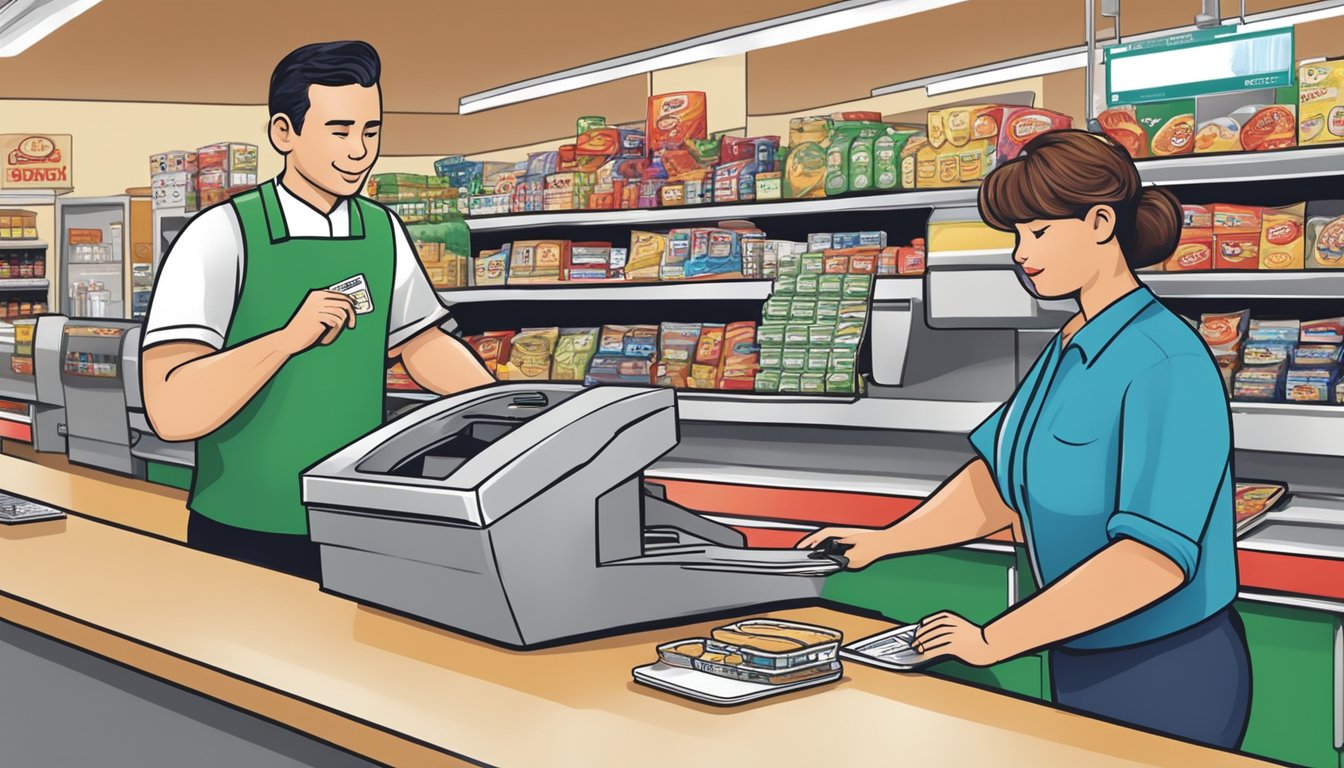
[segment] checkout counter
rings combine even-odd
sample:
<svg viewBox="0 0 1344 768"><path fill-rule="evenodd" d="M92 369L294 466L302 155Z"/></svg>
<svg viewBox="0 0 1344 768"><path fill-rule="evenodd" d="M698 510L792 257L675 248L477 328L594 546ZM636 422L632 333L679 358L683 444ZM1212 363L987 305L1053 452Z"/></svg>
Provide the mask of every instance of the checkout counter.
<svg viewBox="0 0 1344 768"><path fill-rule="evenodd" d="M65 392L67 454L72 462L135 477L144 477L144 463L132 454L132 434L128 419L128 400L138 399L139 383L138 366L128 368L127 361L139 347L141 328L139 322L98 319L72 319L67 321L62 329L60 379Z"/></svg>

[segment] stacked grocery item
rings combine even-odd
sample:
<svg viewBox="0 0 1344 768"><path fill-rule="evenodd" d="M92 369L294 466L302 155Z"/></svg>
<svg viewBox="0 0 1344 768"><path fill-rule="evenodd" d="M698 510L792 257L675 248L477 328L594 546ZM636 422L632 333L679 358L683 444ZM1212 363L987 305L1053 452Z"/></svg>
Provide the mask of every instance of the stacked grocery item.
<svg viewBox="0 0 1344 768"><path fill-rule="evenodd" d="M46 313L49 310L45 301L34 302L17 299L7 299L0 302L0 320L7 321L34 316Z"/></svg>
<svg viewBox="0 0 1344 768"><path fill-rule="evenodd" d="M912 186L918 188L943 188L978 184L997 166L1017 157L1026 143L1042 133L1072 127L1072 117L1040 108L988 104L956 107L929 111L927 119L927 141L916 141L914 148L907 144L906 157L913 155L915 173Z"/></svg>
<svg viewBox="0 0 1344 768"><path fill-rule="evenodd" d="M1344 267L1344 200L1320 200L1276 208L1224 204L1220 203L1207 206L1184 205L1184 225L1177 250L1167 261L1145 271L1275 270L1330 269Z"/></svg>
<svg viewBox="0 0 1344 768"><path fill-rule="evenodd" d="M30 211L18 209L0 209L0 240L37 240L37 226L36 213Z"/></svg>
<svg viewBox="0 0 1344 768"><path fill-rule="evenodd" d="M748 682L781 685L838 677L843 667L838 654L842 634L837 630L811 625L767 619L749 619L713 629L707 637L690 638L660 645L657 649L659 660L667 666L695 670L710 675Z"/></svg>
<svg viewBox="0 0 1344 768"><path fill-rule="evenodd" d="M924 272L925 246L922 237L905 246L888 246L886 232L872 231L812 235L809 243L771 239L749 222L732 220L713 227L678 228L666 232L632 231L629 248L614 247L610 242L576 242L560 239L516 240L499 248L480 251L471 269L474 287L541 284L728 279L776 279L781 258L829 249L854 250L852 255L871 257L873 268L865 273L881 276L918 275Z"/></svg>
<svg viewBox="0 0 1344 768"><path fill-rule="evenodd" d="M367 195L393 212L404 224L433 287L440 290L470 285L469 233L457 210L458 191L448 185L445 178L418 174L388 173L371 175L366 188Z"/></svg>
<svg viewBox="0 0 1344 768"><path fill-rule="evenodd" d="M175 150L153 155L149 160L153 208L182 208L188 211L196 211L224 201L241 192L256 186L258 181L258 146L236 142L222 142L201 147L194 151Z"/></svg>
<svg viewBox="0 0 1344 768"><path fill-rule="evenodd" d="M1237 400L1318 403L1344 403L1344 387L1340 387L1341 369L1344 365L1344 317L1309 321L1290 319L1251 319L1249 309L1234 313L1206 314L1201 319L1198 329L1213 352L1232 398Z"/></svg>

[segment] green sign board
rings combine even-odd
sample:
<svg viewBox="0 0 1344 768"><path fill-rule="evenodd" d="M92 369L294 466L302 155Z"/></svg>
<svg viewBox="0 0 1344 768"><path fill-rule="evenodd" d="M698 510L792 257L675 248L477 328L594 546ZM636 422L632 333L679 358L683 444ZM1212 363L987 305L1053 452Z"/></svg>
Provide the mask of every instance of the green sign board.
<svg viewBox="0 0 1344 768"><path fill-rule="evenodd" d="M1241 33L1237 27L1222 27L1168 36L1108 47L1105 52L1108 105L1134 104L1243 90L1292 86L1295 78L1294 32L1292 27Z"/></svg>

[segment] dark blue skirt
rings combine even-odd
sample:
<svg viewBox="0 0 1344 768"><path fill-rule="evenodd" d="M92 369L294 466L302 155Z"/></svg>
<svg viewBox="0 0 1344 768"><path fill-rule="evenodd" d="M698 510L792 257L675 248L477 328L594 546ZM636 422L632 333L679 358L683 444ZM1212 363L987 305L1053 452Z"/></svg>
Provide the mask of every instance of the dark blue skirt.
<svg viewBox="0 0 1344 768"><path fill-rule="evenodd" d="M1054 702L1060 706L1128 726L1153 731L1195 743L1227 749L1238 749L1246 729L1250 708L1251 672L1243 625L1237 612L1230 606L1197 624L1174 634L1134 646L1094 651L1051 649L1049 656Z"/></svg>

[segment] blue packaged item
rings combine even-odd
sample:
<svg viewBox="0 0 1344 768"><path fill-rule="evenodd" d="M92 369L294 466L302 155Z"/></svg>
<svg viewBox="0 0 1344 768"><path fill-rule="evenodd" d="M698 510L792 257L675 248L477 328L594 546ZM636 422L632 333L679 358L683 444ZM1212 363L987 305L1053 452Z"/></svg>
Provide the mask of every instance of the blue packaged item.
<svg viewBox="0 0 1344 768"><path fill-rule="evenodd" d="M1340 365L1344 348L1336 344L1299 344L1293 354L1292 360L1294 368L1318 368L1337 369Z"/></svg>
<svg viewBox="0 0 1344 768"><path fill-rule="evenodd" d="M1248 366L1273 365L1285 364L1293 358L1296 342L1274 341L1248 341L1243 349L1243 362Z"/></svg>
<svg viewBox="0 0 1344 768"><path fill-rule="evenodd" d="M1274 320L1250 319L1247 340L1253 342L1297 342L1301 332L1301 320Z"/></svg>
<svg viewBox="0 0 1344 768"><path fill-rule="evenodd" d="M703 233L704 240L693 238L691 253L684 266L684 275L689 278L742 272L741 238L738 233L730 230L716 229L696 230Z"/></svg>
<svg viewBox="0 0 1344 768"><path fill-rule="evenodd" d="M618 157L624 159L643 159L646 155L646 141L643 129L633 128L619 128L620 146Z"/></svg>
<svg viewBox="0 0 1344 768"><path fill-rule="evenodd" d="M1327 403L1331 401L1332 394L1339 381L1339 370L1314 368L1312 369L1293 369L1288 372L1284 393L1288 401Z"/></svg>
<svg viewBox="0 0 1344 768"><path fill-rule="evenodd" d="M559 153L555 151L544 152L530 153L527 162L527 175L541 177L559 172Z"/></svg>
<svg viewBox="0 0 1344 768"><path fill-rule="evenodd" d="M737 199L745 201L756 200L756 179L758 174L775 172L776 168L776 146L765 142L756 145L757 151L754 160L746 164L743 168L738 179L738 194Z"/></svg>

